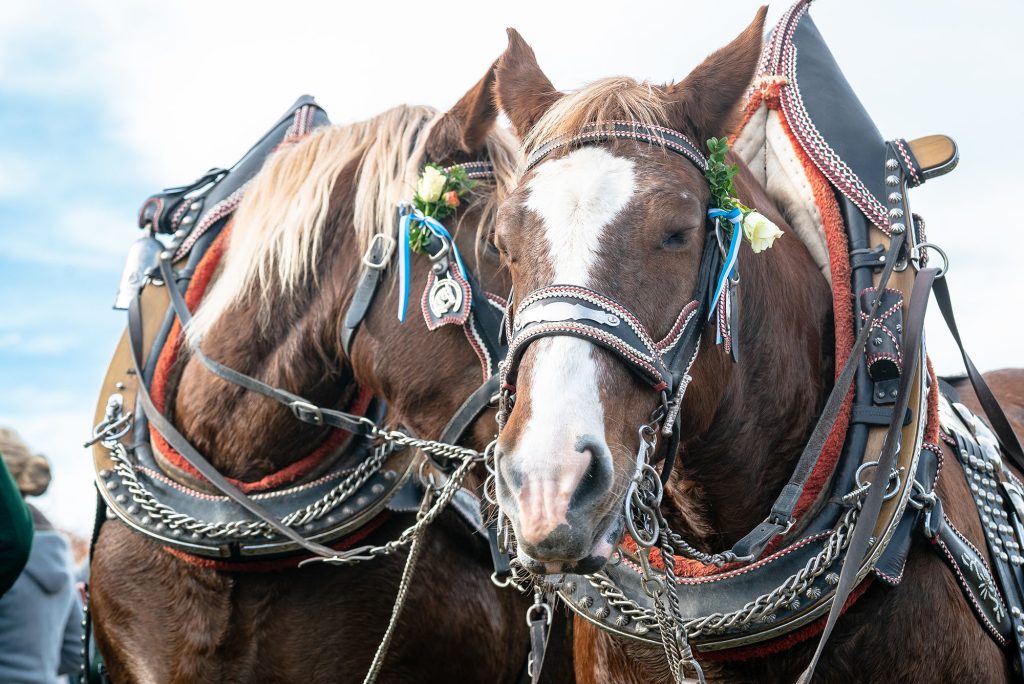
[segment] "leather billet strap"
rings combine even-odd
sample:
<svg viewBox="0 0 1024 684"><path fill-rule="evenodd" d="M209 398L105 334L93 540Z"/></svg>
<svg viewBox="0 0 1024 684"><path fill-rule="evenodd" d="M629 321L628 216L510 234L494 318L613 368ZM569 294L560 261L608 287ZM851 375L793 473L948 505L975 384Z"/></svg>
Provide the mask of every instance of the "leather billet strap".
<svg viewBox="0 0 1024 684"><path fill-rule="evenodd" d="M302 397L267 384L259 380L228 367L210 358L197 345L191 350L210 372L223 380L273 400L286 406L301 421L317 426L328 426L341 429L357 436L368 436L372 434L374 424L364 417L337 410L318 406ZM183 298L175 283L173 270L168 260L162 258L159 264L161 275L169 291L172 307L183 328L191 321L191 315Z"/></svg>
<svg viewBox="0 0 1024 684"><path fill-rule="evenodd" d="M838 418L842 411L843 404L856 376L865 347L881 308L882 297L874 297L863 324L822 411L789 480L774 503L767 519L735 544L732 551L739 557L758 557L775 537L788 531L794 522L793 513ZM906 240L906 233L901 233L894 236L886 256L885 265L879 281L878 290L884 292ZM901 417L896 421L901 425L906 408L892 414Z"/></svg>
<svg viewBox="0 0 1024 684"><path fill-rule="evenodd" d="M869 488L861 505L861 511L847 550L847 562L843 563L831 608L815 652L800 681L806 684L810 682L819 659L849 596L858 583L859 559L864 557L873 542L872 537L882 506L890 475L901 447L902 417L910 404L911 383L917 375L918 359L923 347L923 327L930 291L939 273L937 268L925 268L918 272L911 292L904 338L905 353L896 402ZM870 321L863 326L851 353L859 357L864 347L863 332L871 328ZM884 290L886 273L891 273L893 258L888 258L886 270L878 290ZM906 232L894 235L892 245L898 247L905 241ZM868 317L873 320L877 312L877 305L880 298L876 298L875 305Z"/></svg>
<svg viewBox="0 0 1024 684"><path fill-rule="evenodd" d="M985 413L1002 449L1018 469L1024 471L1024 451L1002 408L966 351L960 336L953 311L947 283L944 278L936 281L934 288L935 299L949 330L958 346L970 381L980 404Z"/></svg>

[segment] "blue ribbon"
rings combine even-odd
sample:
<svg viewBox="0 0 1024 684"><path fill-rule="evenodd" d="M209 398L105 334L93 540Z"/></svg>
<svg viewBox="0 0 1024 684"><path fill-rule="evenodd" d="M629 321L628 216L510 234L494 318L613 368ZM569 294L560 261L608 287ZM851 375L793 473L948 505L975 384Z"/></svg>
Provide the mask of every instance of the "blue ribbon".
<svg viewBox="0 0 1024 684"><path fill-rule="evenodd" d="M724 218L734 225L728 251L714 291L714 296L711 301L712 305L708 314L709 321L715 314L716 308L723 291L734 272L738 258L739 247L742 240L742 233L743 213L741 209L735 208L727 211L719 208L710 208L707 215L711 219ZM717 337L717 343L722 343L721 332L719 329Z"/></svg>
<svg viewBox="0 0 1024 684"><path fill-rule="evenodd" d="M413 222L426 226L437 237L447 240L460 276L466 277L466 270L455 242L448 230L442 224L432 217L423 215L419 210L411 208L401 215L399 230L399 278L400 288L398 308L398 319L403 323L407 309L410 286L410 276L409 271L411 260L410 232Z"/></svg>

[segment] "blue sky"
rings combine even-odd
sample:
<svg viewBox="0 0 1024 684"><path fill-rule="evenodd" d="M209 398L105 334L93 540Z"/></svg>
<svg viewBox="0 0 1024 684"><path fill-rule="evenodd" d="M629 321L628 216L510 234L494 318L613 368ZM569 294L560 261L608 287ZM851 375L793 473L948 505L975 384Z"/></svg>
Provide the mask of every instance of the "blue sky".
<svg viewBox="0 0 1024 684"><path fill-rule="evenodd" d="M110 309L125 246L135 237L131 219L137 203L151 188L132 171L138 163L131 151L108 136L109 127L102 102L1 88L0 93L0 243L0 300L3 314L0 318L0 372L5 388L0 394L0 424L13 425L37 449L55 458L53 489L42 502L66 510L66 505L81 500L90 469L85 451L78 448L88 433L93 401L109 355L123 325L123 317ZM60 522L81 531L80 519L66 515Z"/></svg>
<svg viewBox="0 0 1024 684"><path fill-rule="evenodd" d="M706 54L729 41L751 19L758 1L669 0L646 3L646 14L667 20L629 24L608 19L622 4L599 1L554 3L531 0L484 9L406 1L383 3L306 3L295 17L276 4L187 0L175 2L54 0L46 3L7 3L0 11L0 381L0 424L14 427L54 463L54 484L40 503L60 524L85 535L91 525L91 465L81 443L89 431L99 383L123 323L123 315L110 309L125 251L136 237L135 212L143 198L161 187L189 181L211 166L232 164L300 93L314 93L336 121L359 120L403 101L449 107L505 48L504 26L519 27L554 84L567 89L598 77L621 74L663 82L680 78ZM961 168L913 192L913 207L928 219L928 233L954 257L951 285L967 343L982 369L1020 364L1024 324L1017 315L1024 292L1016 211L1024 181L1020 76L1024 53L1017 33L1024 22L1024 3L1014 0L922 0L845 2L818 0L811 11L854 87L886 136L911 138L942 131L961 143ZM957 355L936 318L929 320L929 348L940 370L958 371ZM773 4L768 21L777 18L789 3ZM899 29L891 41L881 31L888 25Z"/></svg>

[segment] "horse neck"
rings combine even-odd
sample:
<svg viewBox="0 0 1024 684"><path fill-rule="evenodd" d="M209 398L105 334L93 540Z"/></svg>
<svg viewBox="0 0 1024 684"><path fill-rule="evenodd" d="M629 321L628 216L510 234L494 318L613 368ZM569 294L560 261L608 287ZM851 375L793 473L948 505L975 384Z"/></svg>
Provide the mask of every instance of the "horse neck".
<svg viewBox="0 0 1024 684"><path fill-rule="evenodd" d="M676 517L682 528L710 547L727 548L764 519L794 467L832 383L834 368L832 304L828 285L795 233L787 230L778 213L764 212L787 232L771 250L755 255L744 245L740 257L739 311L739 362L733 363L708 335L694 368L693 399L702 406L694 412L705 416L703 425L692 427L688 439L684 422L684 437L677 465L677 484L669 489L669 496L677 505ZM770 207L770 200L747 178L745 198L753 196L751 206Z"/></svg>
<svg viewBox="0 0 1024 684"><path fill-rule="evenodd" d="M337 323L341 314L342 288L354 283L353 278L328 275L292 294L282 294L268 308L274 313L261 329L253 322L259 319L259 303L248 300L228 309L201 341L204 354L236 370L303 397L320 406L344 408L359 392L349 369L339 361L342 357L337 338ZM285 406L213 376L194 355L187 356L174 399L174 420L186 437L226 476L244 480L258 479L308 455L328 437L328 430L301 422ZM335 245L324 247L323 264L341 263L343 270L354 271L358 257L341 253Z"/></svg>

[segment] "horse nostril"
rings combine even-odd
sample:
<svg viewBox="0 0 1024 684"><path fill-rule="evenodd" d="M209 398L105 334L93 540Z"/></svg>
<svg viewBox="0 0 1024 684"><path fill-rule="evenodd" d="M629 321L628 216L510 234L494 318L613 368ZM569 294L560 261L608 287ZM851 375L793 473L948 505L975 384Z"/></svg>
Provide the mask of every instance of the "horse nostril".
<svg viewBox="0 0 1024 684"><path fill-rule="evenodd" d="M612 473L610 453L603 441L591 435L582 435L576 440L575 450L585 456L589 454L589 461L570 502L570 509L587 508L600 501L611 486L611 477Z"/></svg>

